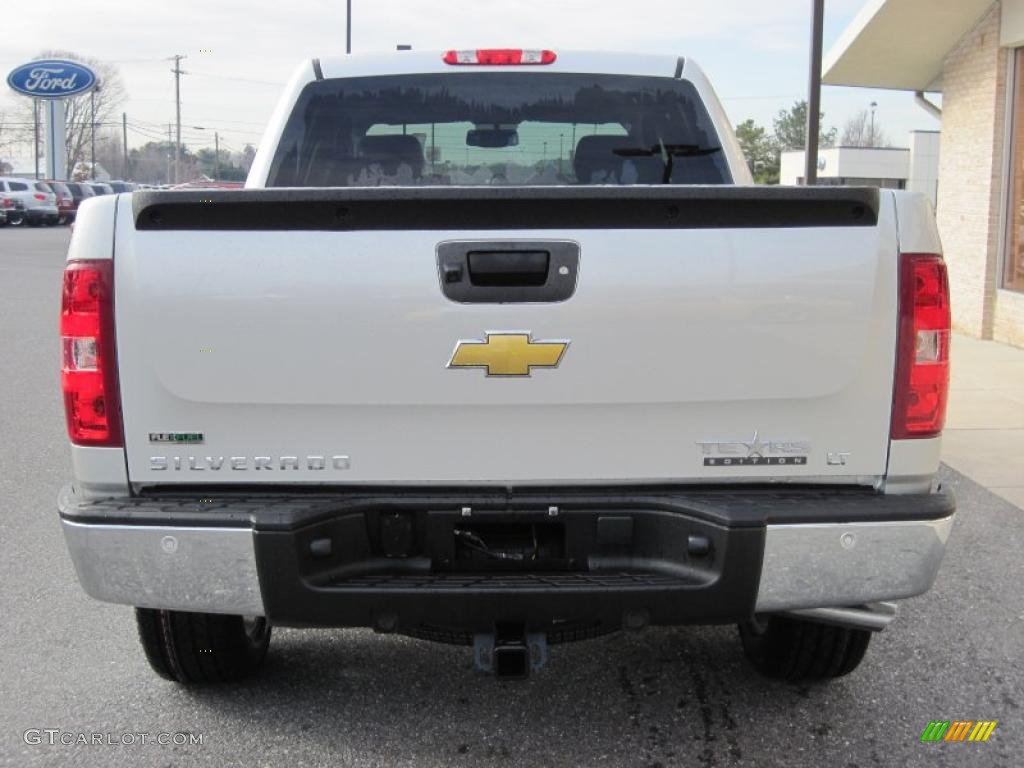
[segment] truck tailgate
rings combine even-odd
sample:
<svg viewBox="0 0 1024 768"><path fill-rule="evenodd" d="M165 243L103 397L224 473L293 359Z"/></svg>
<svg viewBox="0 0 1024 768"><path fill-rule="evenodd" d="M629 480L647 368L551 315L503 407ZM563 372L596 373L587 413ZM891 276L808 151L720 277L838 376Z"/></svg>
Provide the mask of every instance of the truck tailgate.
<svg viewBox="0 0 1024 768"><path fill-rule="evenodd" d="M116 328L128 470L133 483L310 483L419 484L792 481L871 484L886 472L896 333L898 246L893 198L873 191L586 187L537 190L446 189L308 190L142 194L120 198L115 250ZM458 303L443 294L436 250L441 242L572 241L579 244L579 271L573 296L558 302ZM535 367L529 376L488 376L484 369L447 367L459 342L485 342L496 331L519 332L534 342L568 341L557 367Z"/></svg>

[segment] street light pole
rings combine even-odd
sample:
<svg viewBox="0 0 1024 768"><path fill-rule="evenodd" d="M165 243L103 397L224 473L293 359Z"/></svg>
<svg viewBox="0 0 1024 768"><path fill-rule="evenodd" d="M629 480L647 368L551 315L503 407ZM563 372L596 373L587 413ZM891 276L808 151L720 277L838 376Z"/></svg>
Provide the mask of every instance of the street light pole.
<svg viewBox="0 0 1024 768"><path fill-rule="evenodd" d="M808 186L817 184L817 165L820 136L820 109L823 31L824 0L812 0L811 52L810 60L809 93L808 92L804 183Z"/></svg>
<svg viewBox="0 0 1024 768"><path fill-rule="evenodd" d="M875 138L875 112L878 105L874 101L870 103L871 111L870 130L869 139L870 143L869 146L874 147L876 143Z"/></svg>
<svg viewBox="0 0 1024 768"><path fill-rule="evenodd" d="M123 174L122 178L127 181L130 177L129 170L129 158L127 126L127 116L126 112L123 112L122 117L122 133L123 155Z"/></svg>
<svg viewBox="0 0 1024 768"><path fill-rule="evenodd" d="M39 180L39 160L40 156L39 147L39 115L40 99L33 99L33 106L34 128L33 134L34 140L34 167L35 179Z"/></svg>
<svg viewBox="0 0 1024 768"><path fill-rule="evenodd" d="M346 13L346 53L351 55L352 49L352 4L351 0L346 0L346 4L347 8Z"/></svg>

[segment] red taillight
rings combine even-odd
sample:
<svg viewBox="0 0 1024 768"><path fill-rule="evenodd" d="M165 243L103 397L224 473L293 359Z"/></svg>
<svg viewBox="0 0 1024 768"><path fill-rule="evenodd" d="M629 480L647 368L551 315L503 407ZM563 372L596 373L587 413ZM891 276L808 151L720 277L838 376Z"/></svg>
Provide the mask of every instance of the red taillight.
<svg viewBox="0 0 1024 768"><path fill-rule="evenodd" d="M941 256L926 254L901 254L899 279L899 322L896 376L891 434L892 439L928 438L940 435L944 425L949 383L949 357L951 322L947 270Z"/></svg>
<svg viewBox="0 0 1024 768"><path fill-rule="evenodd" d="M39 201L45 201L46 199L46 195L42 193L34 193L34 198Z"/></svg>
<svg viewBox="0 0 1024 768"><path fill-rule="evenodd" d="M64 273L60 327L62 346L62 380L68 433L72 442L79 445L121 447L123 442L116 364L113 306L113 262L109 260L69 261Z"/></svg>
<svg viewBox="0 0 1024 768"><path fill-rule="evenodd" d="M557 57L552 50L498 49L471 49L469 50L448 50L443 57L443 61L450 65L546 65L554 63Z"/></svg>

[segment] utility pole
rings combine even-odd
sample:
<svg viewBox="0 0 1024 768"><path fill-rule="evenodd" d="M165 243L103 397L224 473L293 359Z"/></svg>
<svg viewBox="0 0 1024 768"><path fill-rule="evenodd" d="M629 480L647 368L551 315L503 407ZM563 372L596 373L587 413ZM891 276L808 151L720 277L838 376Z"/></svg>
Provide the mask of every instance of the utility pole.
<svg viewBox="0 0 1024 768"><path fill-rule="evenodd" d="M346 53L351 55L352 49L352 7L351 0L347 0L346 29Z"/></svg>
<svg viewBox="0 0 1024 768"><path fill-rule="evenodd" d="M870 132L870 146L872 147L876 146L875 131L875 113L877 106L877 102L872 101L870 105L871 109Z"/></svg>
<svg viewBox="0 0 1024 768"><path fill-rule="evenodd" d="M215 131L215 147L214 170L214 181L219 181L219 133Z"/></svg>
<svg viewBox="0 0 1024 768"><path fill-rule="evenodd" d="M96 178L95 136L96 124L95 101L95 93L100 89L97 87L90 91L91 125L91 148L90 177L94 182Z"/></svg>
<svg viewBox="0 0 1024 768"><path fill-rule="evenodd" d="M820 137L820 106L823 38L824 0L812 0L811 46L809 88L807 112L806 148L804 184L808 186L817 185L817 166Z"/></svg>
<svg viewBox="0 0 1024 768"><path fill-rule="evenodd" d="M122 138L123 148L123 174L122 178L127 181L129 178L129 157L127 141L127 116L126 112L123 112L122 117L122 126L123 134Z"/></svg>
<svg viewBox="0 0 1024 768"><path fill-rule="evenodd" d="M167 174L166 172L167 183L171 184L171 173L172 141L172 124L168 124L167 133L168 133L167 142L168 146L167 157Z"/></svg>
<svg viewBox="0 0 1024 768"><path fill-rule="evenodd" d="M39 149L39 99L33 99L34 133L34 167L35 179L39 180L39 160L40 156Z"/></svg>
<svg viewBox="0 0 1024 768"><path fill-rule="evenodd" d="M175 66L171 71L175 76L176 121L177 128L176 135L174 161L174 180L176 184L179 180L181 148L181 110L180 87L180 76L187 73L180 69L180 61L188 56L183 55L174 55L173 58Z"/></svg>

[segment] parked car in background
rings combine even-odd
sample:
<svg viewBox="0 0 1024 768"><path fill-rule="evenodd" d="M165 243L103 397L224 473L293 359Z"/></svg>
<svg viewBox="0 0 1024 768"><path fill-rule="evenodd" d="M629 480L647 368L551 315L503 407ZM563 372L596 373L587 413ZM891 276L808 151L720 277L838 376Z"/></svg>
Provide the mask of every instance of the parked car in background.
<svg viewBox="0 0 1024 768"><path fill-rule="evenodd" d="M70 190L65 182L57 180L46 180L36 184L37 190L43 187L47 187L55 194L58 208L58 223L64 225L70 224L75 219L77 207Z"/></svg>
<svg viewBox="0 0 1024 768"><path fill-rule="evenodd" d="M38 225L42 224L55 225L59 222L59 213L55 194L51 191L46 191L36 188L36 184L43 183L32 180L6 177L0 179L0 194L22 201L24 208L24 215L23 220L30 225Z"/></svg>
<svg viewBox="0 0 1024 768"><path fill-rule="evenodd" d="M60 223L61 217L60 196L52 185L45 181L34 181L32 185L32 198L40 204L36 207L46 209L37 223L49 226L54 226ZM56 209L55 217L50 211L51 206ZM29 224L36 224L37 222L30 219Z"/></svg>
<svg viewBox="0 0 1024 768"><path fill-rule="evenodd" d="M63 182L71 193L75 210L75 216L77 216L77 211L82 201L96 196L95 191L87 184L79 182L73 182Z"/></svg>
<svg viewBox="0 0 1024 768"><path fill-rule="evenodd" d="M210 180L206 181L196 181L179 184L172 187L175 190L192 190L215 189L241 189L245 187L244 182L236 181L219 181Z"/></svg>
<svg viewBox="0 0 1024 768"><path fill-rule="evenodd" d="M90 187L97 196L101 195L114 194L114 190L109 183L90 181L92 182L84 182L84 184Z"/></svg>
<svg viewBox="0 0 1024 768"><path fill-rule="evenodd" d="M9 225L16 226L22 224L24 219L24 203L20 200L0 194L0 226L5 226Z"/></svg>
<svg viewBox="0 0 1024 768"><path fill-rule="evenodd" d="M119 181L111 181L107 184L112 188L115 193L125 193L134 191L137 189L137 185L131 182Z"/></svg>

